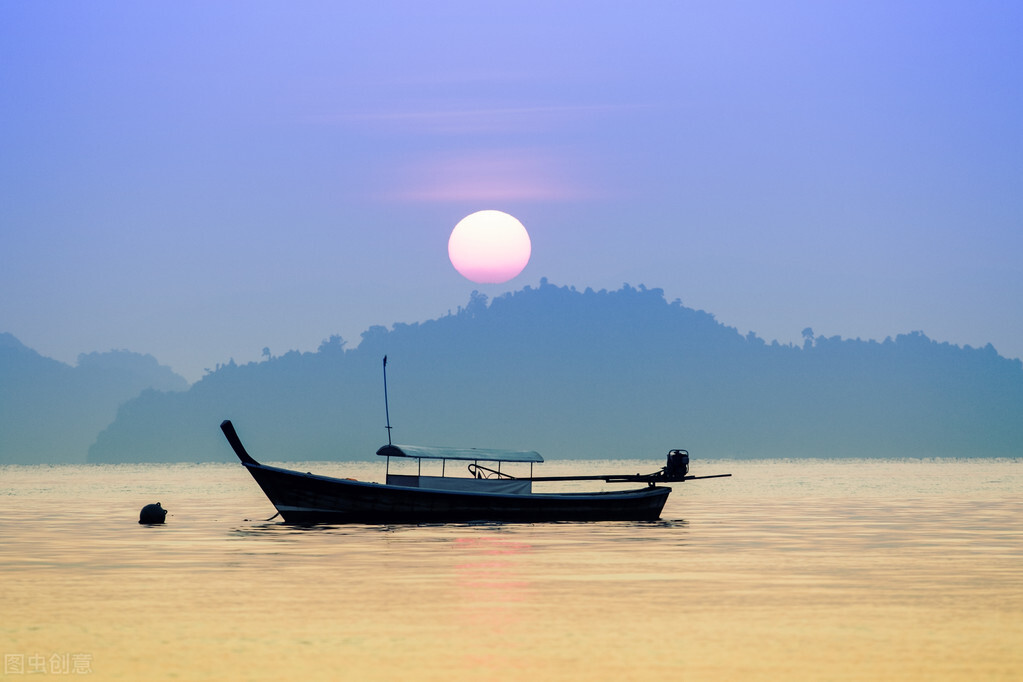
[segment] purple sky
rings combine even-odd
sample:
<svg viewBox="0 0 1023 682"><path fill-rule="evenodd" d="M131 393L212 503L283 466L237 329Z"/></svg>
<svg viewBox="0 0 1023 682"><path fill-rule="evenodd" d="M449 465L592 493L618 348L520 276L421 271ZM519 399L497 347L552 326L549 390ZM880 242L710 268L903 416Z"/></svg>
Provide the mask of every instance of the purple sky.
<svg viewBox="0 0 1023 682"><path fill-rule="evenodd" d="M369 325L432 319L467 303L473 288L493 296L550 278L551 283L599 289L644 284L766 340L799 341L804 326L828 336L878 338L919 329L940 341L981 346L989 342L1005 357L1023 357L1023 5L1015 2L662 2L658 3L46 2L0 3L0 328L46 355L73 363L78 353L121 348L152 354L193 381L218 362L258 360L262 351L312 350L338 332L354 346ZM458 220L480 209L501 209L519 218L530 232L533 258L519 277L503 285L477 285L458 275L447 259L447 239Z"/></svg>

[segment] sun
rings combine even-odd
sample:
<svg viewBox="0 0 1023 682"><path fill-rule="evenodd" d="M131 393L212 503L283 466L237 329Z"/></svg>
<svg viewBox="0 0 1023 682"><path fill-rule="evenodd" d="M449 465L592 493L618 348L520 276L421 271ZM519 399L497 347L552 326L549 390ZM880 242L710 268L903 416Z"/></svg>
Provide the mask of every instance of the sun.
<svg viewBox="0 0 1023 682"><path fill-rule="evenodd" d="M531 253L531 242L527 231L520 221L508 214L498 210L482 210L466 216L455 226L449 238L448 251L451 263L460 274L475 283L505 283L520 274L529 261Z"/></svg>

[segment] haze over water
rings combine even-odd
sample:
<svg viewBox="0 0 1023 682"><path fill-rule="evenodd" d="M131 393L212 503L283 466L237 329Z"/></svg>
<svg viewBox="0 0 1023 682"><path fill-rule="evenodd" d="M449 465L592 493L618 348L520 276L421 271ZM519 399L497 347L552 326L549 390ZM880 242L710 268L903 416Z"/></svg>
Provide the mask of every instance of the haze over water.
<svg viewBox="0 0 1023 682"><path fill-rule="evenodd" d="M1 467L0 645L6 664L49 665L53 655L80 655L95 679L598 680L643 677L694 680L1008 680L1023 677L1023 471L1018 460L852 460L694 461L694 474L733 472L733 478L676 484L659 523L293 527L267 519L274 511L242 467L222 464ZM544 474L655 470L661 462L573 462L545 463ZM305 470L378 481L383 465L315 462L295 465ZM171 511L165 527L138 526L141 505L158 501Z"/></svg>

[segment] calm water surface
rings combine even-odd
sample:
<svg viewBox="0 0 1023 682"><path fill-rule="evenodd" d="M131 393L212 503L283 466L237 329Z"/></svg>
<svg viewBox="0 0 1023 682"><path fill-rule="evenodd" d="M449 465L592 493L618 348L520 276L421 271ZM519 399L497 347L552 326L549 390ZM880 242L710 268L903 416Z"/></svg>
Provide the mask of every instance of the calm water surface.
<svg viewBox="0 0 1023 682"><path fill-rule="evenodd" d="M265 519L275 512L243 468L227 464L0 467L0 651L4 656L4 679L42 678L248 680L612 680L637 678L707 680L1023 680L1023 460L699 461L694 461L694 474L733 472L733 478L676 484L659 523L293 527ZM653 471L661 462L546 463L544 474ZM351 464L301 463L294 468L370 480L383 476L379 462ZM170 511L165 527L138 525L139 508L158 500Z"/></svg>

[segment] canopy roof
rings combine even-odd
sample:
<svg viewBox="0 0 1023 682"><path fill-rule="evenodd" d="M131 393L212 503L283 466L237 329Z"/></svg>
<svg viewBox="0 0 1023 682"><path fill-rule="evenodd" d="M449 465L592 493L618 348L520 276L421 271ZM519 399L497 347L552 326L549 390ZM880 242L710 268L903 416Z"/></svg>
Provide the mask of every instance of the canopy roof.
<svg viewBox="0 0 1023 682"><path fill-rule="evenodd" d="M378 449L376 454L381 456L398 457L406 457L422 459L443 459L477 461L522 462L543 462L542 456L534 451L518 451L489 449L432 447L409 445L385 445Z"/></svg>

